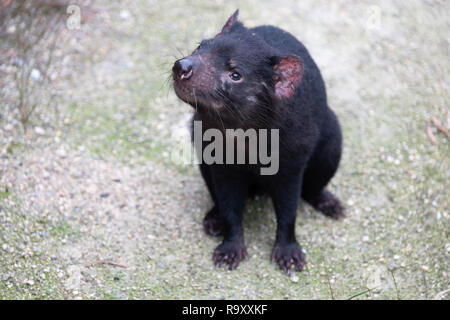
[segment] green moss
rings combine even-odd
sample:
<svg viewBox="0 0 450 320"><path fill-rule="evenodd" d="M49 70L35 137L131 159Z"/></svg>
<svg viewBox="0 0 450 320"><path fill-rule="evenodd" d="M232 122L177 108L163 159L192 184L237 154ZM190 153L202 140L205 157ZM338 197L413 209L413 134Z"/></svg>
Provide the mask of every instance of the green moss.
<svg viewBox="0 0 450 320"><path fill-rule="evenodd" d="M8 154L12 154L16 152L21 152L19 151L23 148L23 144L17 141L12 141L7 147L6 151Z"/></svg>
<svg viewBox="0 0 450 320"><path fill-rule="evenodd" d="M67 236L79 236L79 234L73 227L73 226L66 221L60 221L55 225L51 226L51 227L49 231L51 236L56 237L54 238L59 238Z"/></svg>

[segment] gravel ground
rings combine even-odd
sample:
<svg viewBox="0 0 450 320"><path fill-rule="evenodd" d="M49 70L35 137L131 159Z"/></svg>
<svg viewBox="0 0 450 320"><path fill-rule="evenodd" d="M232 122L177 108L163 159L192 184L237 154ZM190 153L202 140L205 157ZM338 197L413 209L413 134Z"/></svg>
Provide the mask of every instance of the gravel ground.
<svg viewBox="0 0 450 320"><path fill-rule="evenodd" d="M31 121L31 131L24 137L13 110L2 107L0 121L0 299L175 299L180 298L237 299L448 299L450 242L448 238L450 197L449 139L430 122L433 116L449 129L448 1L377 2L317 1L258 3L251 1L201 1L187 5L180 1L123 1L118 2L97 1L98 16L78 30L67 31L68 42L59 49L61 76L53 88L58 96L56 108L40 105ZM201 224L203 213L212 205L196 167L172 161L174 150L188 142L187 124L191 110L177 99L166 81L173 61L192 50L199 40L215 35L226 19L238 6L245 25L274 24L291 32L305 44L321 69L327 85L330 104L341 119L346 145L341 167L330 188L345 202L348 217L340 222L330 221L303 203L298 208L297 238L307 252L308 268L302 273L283 274L268 260L275 233L275 216L269 200L263 197L248 202L244 221L249 257L233 272L213 267L211 255L220 240L204 235ZM11 66L0 66L7 79L11 76ZM0 87L0 96L9 95L10 85ZM436 143L427 134L427 123Z"/></svg>

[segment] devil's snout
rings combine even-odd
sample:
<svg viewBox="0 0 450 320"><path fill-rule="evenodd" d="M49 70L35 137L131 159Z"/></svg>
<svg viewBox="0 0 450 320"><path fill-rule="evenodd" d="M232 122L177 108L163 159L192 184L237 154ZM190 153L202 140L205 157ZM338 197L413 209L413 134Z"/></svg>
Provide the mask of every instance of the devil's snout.
<svg viewBox="0 0 450 320"><path fill-rule="evenodd" d="M183 58L176 61L172 69L174 76L181 80L187 80L192 77L193 73L193 63L191 59L187 58Z"/></svg>

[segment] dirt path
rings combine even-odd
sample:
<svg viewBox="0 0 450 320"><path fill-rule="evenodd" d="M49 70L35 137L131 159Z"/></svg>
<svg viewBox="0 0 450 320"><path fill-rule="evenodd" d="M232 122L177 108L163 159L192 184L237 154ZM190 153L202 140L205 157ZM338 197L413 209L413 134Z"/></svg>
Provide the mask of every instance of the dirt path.
<svg viewBox="0 0 450 320"><path fill-rule="evenodd" d="M215 34L227 16L238 6L237 2L202 2L186 7L175 1L155 2L141 1L122 1L122 6L103 3L96 21L74 34L69 50L77 50L77 65L68 65L77 76L60 84L61 108L58 122L52 118L55 114L42 107L34 125L46 128L44 133L33 131L27 141L17 137L20 132L4 125L0 131L0 141L6 141L0 159L0 298L102 298L113 299L142 298L329 299L432 298L450 287L449 274L449 140L432 126L436 144L430 142L425 129L430 117L436 117L448 128L449 83L447 2L437 1L413 1L395 6L389 1L359 3L356 7L351 1L301 1L298 5L288 1L257 6L249 2L239 3L241 18L248 27L270 22L286 29L303 41L322 70L327 86L330 103L341 119L345 138L345 150L341 168L331 187L346 203L348 218L337 223L323 217L306 205L298 208L297 237L307 251L308 267L304 273L284 275L268 260L276 228L273 209L267 198L249 202L246 210L245 227L249 257L233 273L215 268L211 260L212 251L220 240L204 235L201 225L202 216L211 204L197 168L171 162L172 149L188 141L186 125L190 112L163 83L174 59L194 48L195 42Z"/></svg>

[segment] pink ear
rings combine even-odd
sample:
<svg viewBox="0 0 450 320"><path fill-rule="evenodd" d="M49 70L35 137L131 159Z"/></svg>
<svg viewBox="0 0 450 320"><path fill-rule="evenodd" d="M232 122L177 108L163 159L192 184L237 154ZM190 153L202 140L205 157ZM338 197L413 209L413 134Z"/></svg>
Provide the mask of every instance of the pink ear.
<svg viewBox="0 0 450 320"><path fill-rule="evenodd" d="M229 17L229 18L223 27L221 32L217 35L219 35L230 32L231 28L233 25L233 24L237 22L239 13L239 9L237 9L233 14L233 15Z"/></svg>
<svg viewBox="0 0 450 320"><path fill-rule="evenodd" d="M302 61L298 56L294 55L287 55L279 58L279 62L274 66L274 76L275 92L276 96L280 99L290 98L294 93L296 88L301 81L303 74L303 65Z"/></svg>

